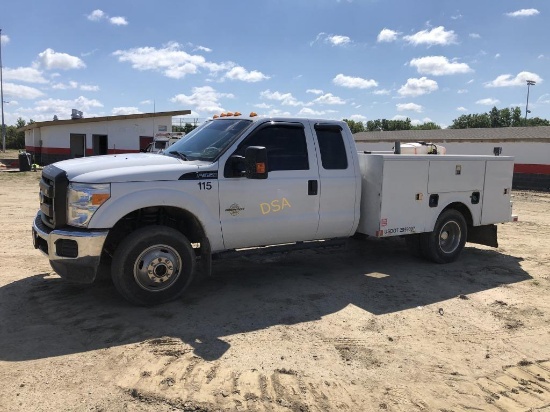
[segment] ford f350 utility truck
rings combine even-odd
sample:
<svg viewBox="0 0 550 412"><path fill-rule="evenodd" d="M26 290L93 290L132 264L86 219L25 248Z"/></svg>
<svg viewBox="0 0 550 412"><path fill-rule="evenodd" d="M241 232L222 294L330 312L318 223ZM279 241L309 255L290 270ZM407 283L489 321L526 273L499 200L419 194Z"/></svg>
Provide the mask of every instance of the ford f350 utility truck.
<svg viewBox="0 0 550 412"><path fill-rule="evenodd" d="M358 153L348 125L341 121L289 118L264 118L236 114L209 120L159 155L138 153L90 157L59 162L44 168L40 185L40 208L33 224L34 245L48 256L54 270L63 278L76 282L92 283L100 270L109 269L116 289L129 301L141 305L157 304L176 298L186 289L196 272L210 274L212 258L229 251L276 245L303 247L321 241L344 239L357 233L380 237L404 236L412 253L439 263L451 262L457 258L467 240L496 246L496 223L512 221L510 196L514 158L496 156L414 155L383 153Z"/></svg>

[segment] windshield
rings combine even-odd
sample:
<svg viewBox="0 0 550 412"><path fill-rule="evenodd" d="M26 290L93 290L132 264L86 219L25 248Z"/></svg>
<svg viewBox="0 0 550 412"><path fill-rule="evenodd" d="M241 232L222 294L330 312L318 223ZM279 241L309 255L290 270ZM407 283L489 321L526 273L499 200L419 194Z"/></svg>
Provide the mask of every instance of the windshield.
<svg viewBox="0 0 550 412"><path fill-rule="evenodd" d="M199 127L188 134L182 139L175 143L166 150L164 154L176 156L190 160L212 161L230 145L246 128L252 124L252 121L241 119L219 119L221 120L209 121L204 123Z"/></svg>

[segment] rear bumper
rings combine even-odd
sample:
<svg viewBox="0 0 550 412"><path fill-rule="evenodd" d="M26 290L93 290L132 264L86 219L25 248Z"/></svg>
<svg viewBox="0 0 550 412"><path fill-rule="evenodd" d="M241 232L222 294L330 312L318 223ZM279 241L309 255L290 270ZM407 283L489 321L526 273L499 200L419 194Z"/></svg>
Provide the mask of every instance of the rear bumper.
<svg viewBox="0 0 550 412"><path fill-rule="evenodd" d="M62 278L79 283L92 283L95 279L104 243L108 234L108 230L88 230L82 229L52 230L43 223L41 219L41 212L39 211L34 220L32 228L34 247L44 253L49 259L52 267Z"/></svg>

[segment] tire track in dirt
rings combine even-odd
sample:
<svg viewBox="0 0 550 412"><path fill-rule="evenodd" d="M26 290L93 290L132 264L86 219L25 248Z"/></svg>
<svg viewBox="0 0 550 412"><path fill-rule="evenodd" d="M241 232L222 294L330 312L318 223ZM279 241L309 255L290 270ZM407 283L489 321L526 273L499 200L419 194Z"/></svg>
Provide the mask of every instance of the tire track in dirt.
<svg viewBox="0 0 550 412"><path fill-rule="evenodd" d="M254 369L220 368L220 361L207 362L189 352L189 346L176 339L165 338L146 341L134 353L133 358L141 360L143 369L138 376L125 376L119 380L120 387L136 399L141 399L145 402L159 402L171 405L183 405L182 399L205 410L235 410L258 411L288 410L295 411L323 411L346 410L353 411L361 409L344 386L340 382L312 378L297 370L280 368L269 371L261 371ZM157 357L155 364L149 360L150 356Z"/></svg>

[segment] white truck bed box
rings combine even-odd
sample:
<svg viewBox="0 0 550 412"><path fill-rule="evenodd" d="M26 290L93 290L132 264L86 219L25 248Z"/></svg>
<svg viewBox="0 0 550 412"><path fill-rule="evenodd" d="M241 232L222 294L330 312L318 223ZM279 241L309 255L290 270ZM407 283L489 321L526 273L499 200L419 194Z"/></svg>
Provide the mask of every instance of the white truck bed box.
<svg viewBox="0 0 550 412"><path fill-rule="evenodd" d="M362 178L361 216L357 232L373 236L384 237L432 231L438 216L449 204L457 202L465 204L470 212L473 226L485 225L513 220L510 198L513 173L513 157L497 156L431 155L375 154L359 153L359 161Z"/></svg>

